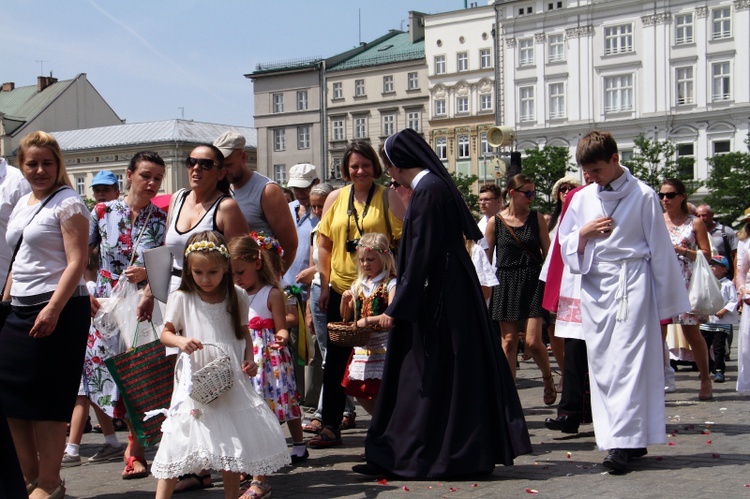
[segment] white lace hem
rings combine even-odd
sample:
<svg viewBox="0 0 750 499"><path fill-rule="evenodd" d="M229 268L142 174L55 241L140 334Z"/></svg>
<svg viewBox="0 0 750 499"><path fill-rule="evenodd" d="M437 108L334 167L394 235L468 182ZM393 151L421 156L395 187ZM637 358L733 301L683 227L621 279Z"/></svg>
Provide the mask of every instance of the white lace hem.
<svg viewBox="0 0 750 499"><path fill-rule="evenodd" d="M164 463L155 459L151 468L152 475L158 479L164 479L175 478L185 474L196 472L203 469L207 470L228 471L253 475L268 475L291 463L291 459L287 451L258 460L249 460L238 457L210 454L209 450L193 451L178 461L169 463Z"/></svg>

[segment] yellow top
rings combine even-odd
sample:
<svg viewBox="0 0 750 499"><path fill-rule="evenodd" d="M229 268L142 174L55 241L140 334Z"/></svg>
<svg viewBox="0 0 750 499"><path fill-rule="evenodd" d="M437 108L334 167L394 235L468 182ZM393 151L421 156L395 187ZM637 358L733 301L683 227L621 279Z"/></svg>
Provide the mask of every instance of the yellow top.
<svg viewBox="0 0 750 499"><path fill-rule="evenodd" d="M348 185L342 188L336 200L322 219L319 226L319 232L332 240L330 283L334 290L341 294L350 288L357 276L356 253L349 253L346 249L346 240L359 239L360 235L359 231L355 224L355 217L347 214L349 199L352 186ZM383 213L384 209L383 197L389 193L386 187L376 184L376 189L365 218L361 218L365 205L355 200L354 207L358 215L360 225L365 233L384 233L389 239L400 240L402 231L402 222L395 217L390 209L388 215L390 219L392 234L389 234Z"/></svg>

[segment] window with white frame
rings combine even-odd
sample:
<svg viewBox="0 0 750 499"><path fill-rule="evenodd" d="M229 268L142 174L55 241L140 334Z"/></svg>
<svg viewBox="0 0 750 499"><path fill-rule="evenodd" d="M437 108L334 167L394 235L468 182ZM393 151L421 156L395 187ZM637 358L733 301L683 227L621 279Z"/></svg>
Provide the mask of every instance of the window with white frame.
<svg viewBox="0 0 750 499"><path fill-rule="evenodd" d="M490 94L481 94L480 97L480 111L488 111L492 110L492 95Z"/></svg>
<svg viewBox="0 0 750 499"><path fill-rule="evenodd" d="M469 112L469 100L468 96L457 96L456 101L456 112L460 114Z"/></svg>
<svg viewBox="0 0 750 499"><path fill-rule="evenodd" d="M519 88L519 108L520 114L519 118L521 122L528 122L535 121L535 111L534 90L534 86L525 86Z"/></svg>
<svg viewBox="0 0 750 499"><path fill-rule="evenodd" d="M724 101L731 100L731 76L730 61L724 61L722 62L717 62L712 64L712 101Z"/></svg>
<svg viewBox="0 0 750 499"><path fill-rule="evenodd" d="M124 192L124 183L123 174L116 174L118 189L120 192Z"/></svg>
<svg viewBox="0 0 750 499"><path fill-rule="evenodd" d="M485 156L490 154L493 152L491 147L487 139L487 134L488 133L484 132L480 134L480 139L479 156Z"/></svg>
<svg viewBox="0 0 750 499"><path fill-rule="evenodd" d="M383 77L383 93L393 93L394 91L394 77L391 75L387 75Z"/></svg>
<svg viewBox="0 0 750 499"><path fill-rule="evenodd" d="M367 117L355 117L355 138L360 139L367 137Z"/></svg>
<svg viewBox="0 0 750 499"><path fill-rule="evenodd" d="M341 141L345 140L344 121L343 119L333 119L332 122L332 136L334 141Z"/></svg>
<svg viewBox="0 0 750 499"><path fill-rule="evenodd" d="M675 44L678 45L693 43L693 16L692 12L687 14L680 14L675 16Z"/></svg>
<svg viewBox="0 0 750 499"><path fill-rule="evenodd" d="M480 49L479 54L480 64L480 68L483 69L491 68L492 66L491 51L488 47L484 49Z"/></svg>
<svg viewBox="0 0 750 499"><path fill-rule="evenodd" d="M675 68L676 92L677 99L676 102L677 105L692 104L694 103L694 85L693 66L687 66L685 67L679 67Z"/></svg>
<svg viewBox="0 0 750 499"><path fill-rule="evenodd" d="M446 137L436 137L435 150L436 154L440 160L445 161L447 160L447 141Z"/></svg>
<svg viewBox="0 0 750 499"><path fill-rule="evenodd" d="M718 140L713 142L713 155L729 153L731 150L731 142L728 140Z"/></svg>
<svg viewBox="0 0 750 499"><path fill-rule="evenodd" d="M300 111L307 110L308 108L308 92L306 91L298 91L297 94L297 110Z"/></svg>
<svg viewBox="0 0 750 499"><path fill-rule="evenodd" d="M382 114L382 120L383 136L389 136L395 133L395 114Z"/></svg>
<svg viewBox="0 0 750 499"><path fill-rule="evenodd" d="M445 55L438 55L434 57L435 74L438 75L446 73Z"/></svg>
<svg viewBox="0 0 750 499"><path fill-rule="evenodd" d="M273 113L282 113L284 110L283 94L281 93L276 93L272 95L273 105Z"/></svg>
<svg viewBox="0 0 750 499"><path fill-rule="evenodd" d="M286 184L287 181L286 168L285 164L276 164L273 166L274 170L274 181L279 184Z"/></svg>
<svg viewBox="0 0 750 499"><path fill-rule="evenodd" d="M627 112L633 110L633 75L620 75L604 78L605 100L605 112Z"/></svg>
<svg viewBox="0 0 750 499"><path fill-rule="evenodd" d="M435 105L435 116L445 116L446 114L446 103L445 99L435 99L434 103Z"/></svg>
<svg viewBox="0 0 750 499"><path fill-rule="evenodd" d="M468 52L458 52L457 55L457 71L460 72L464 71L468 71L469 67L468 58Z"/></svg>
<svg viewBox="0 0 750 499"><path fill-rule="evenodd" d="M273 128L273 133L274 151L285 151L285 128Z"/></svg>
<svg viewBox="0 0 750 499"><path fill-rule="evenodd" d="M411 111L407 113L407 128L413 129L414 131L421 132L421 111Z"/></svg>
<svg viewBox="0 0 750 499"><path fill-rule="evenodd" d="M83 177L76 177L76 190L79 196L84 196L86 195L85 178Z"/></svg>
<svg viewBox="0 0 750 499"><path fill-rule="evenodd" d="M457 143L458 159L466 159L470 157L469 139L469 135L465 135L461 134L463 135L458 135L457 139Z"/></svg>
<svg viewBox="0 0 750 499"><path fill-rule="evenodd" d="M302 126L297 127L297 148L301 150L310 148L310 125Z"/></svg>
<svg viewBox="0 0 750 499"><path fill-rule="evenodd" d="M565 98L565 85L561 82L557 82L555 83L550 83L548 87L549 95L549 119L558 119L566 117Z"/></svg>
<svg viewBox="0 0 750 499"><path fill-rule="evenodd" d="M529 66L534 64L534 40L530 38L531 39L523 39L518 41L519 59L519 66Z"/></svg>
<svg viewBox="0 0 750 499"><path fill-rule="evenodd" d="M354 81L355 89L355 96L359 97L367 95L365 93L365 80L363 79L358 79Z"/></svg>
<svg viewBox="0 0 750 499"><path fill-rule="evenodd" d="M548 62L552 63L564 61L564 38L563 34L553 34L548 36Z"/></svg>
<svg viewBox="0 0 750 499"><path fill-rule="evenodd" d="M418 73L416 72L409 72L407 75L407 86L408 90L415 90L419 89L419 82Z"/></svg>
<svg viewBox="0 0 750 499"><path fill-rule="evenodd" d="M712 12L712 37L714 40L718 39L731 38L731 8L728 7L714 9Z"/></svg>
<svg viewBox="0 0 750 499"><path fill-rule="evenodd" d="M343 97L343 91L342 82L334 82L333 85L333 99L342 99Z"/></svg>
<svg viewBox="0 0 750 499"><path fill-rule="evenodd" d="M609 55L622 53L633 52L633 24L623 24L621 25L605 27L604 29L605 45L605 55Z"/></svg>

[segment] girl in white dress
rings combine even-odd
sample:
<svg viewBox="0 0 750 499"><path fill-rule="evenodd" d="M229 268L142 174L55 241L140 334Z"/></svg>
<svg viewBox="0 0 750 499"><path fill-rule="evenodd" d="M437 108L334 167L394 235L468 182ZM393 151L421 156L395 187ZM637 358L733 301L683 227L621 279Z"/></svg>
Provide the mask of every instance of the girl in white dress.
<svg viewBox="0 0 750 499"><path fill-rule="evenodd" d="M285 439L276 418L260 396L255 392L250 377L256 374L257 366L253 359L253 349L247 326L249 305L247 294L233 284L229 253L222 237L212 230L192 235L185 250L185 265L181 286L168 299L161 341L167 346L176 347L189 355L194 372L224 353L231 358L234 369L234 386L209 404L203 404L185 396L180 389L176 389L163 428L164 434L152 466L152 473L158 480L156 499L171 497L179 476L205 469L222 470L225 499L237 499L240 488L240 474L265 475L278 469L290 462ZM248 490L248 497L268 495L264 489L260 494Z"/></svg>

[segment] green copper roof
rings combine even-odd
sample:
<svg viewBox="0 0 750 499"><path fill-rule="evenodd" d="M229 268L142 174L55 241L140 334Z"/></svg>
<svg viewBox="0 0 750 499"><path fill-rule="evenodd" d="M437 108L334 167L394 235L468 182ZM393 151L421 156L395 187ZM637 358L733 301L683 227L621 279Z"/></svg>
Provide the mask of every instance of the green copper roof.
<svg viewBox="0 0 750 499"><path fill-rule="evenodd" d="M362 51L338 64L332 66L327 69L331 72L399 62L413 60L424 59L425 55L424 50L424 39L411 43L409 33L394 30L387 36L383 37L368 45Z"/></svg>
<svg viewBox="0 0 750 499"><path fill-rule="evenodd" d="M0 111L6 118L17 119L21 121L25 121L36 116L60 95L73 83L75 79L59 81L47 87L41 92L37 92L37 85L17 87L13 90L8 92L0 92Z"/></svg>

